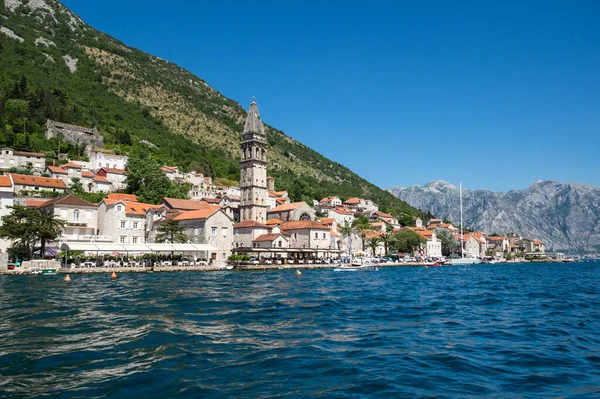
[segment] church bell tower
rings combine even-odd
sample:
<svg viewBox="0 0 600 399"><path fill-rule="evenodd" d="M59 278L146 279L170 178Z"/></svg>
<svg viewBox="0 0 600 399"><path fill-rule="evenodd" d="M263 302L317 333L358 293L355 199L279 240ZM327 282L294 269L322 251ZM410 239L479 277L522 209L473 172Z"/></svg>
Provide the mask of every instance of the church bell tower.
<svg viewBox="0 0 600 399"><path fill-rule="evenodd" d="M266 223L266 216L268 208L267 201L268 192L267 187L267 163L266 146L267 148L266 136L255 99L252 99L241 139L240 186L240 221L250 220L262 223Z"/></svg>

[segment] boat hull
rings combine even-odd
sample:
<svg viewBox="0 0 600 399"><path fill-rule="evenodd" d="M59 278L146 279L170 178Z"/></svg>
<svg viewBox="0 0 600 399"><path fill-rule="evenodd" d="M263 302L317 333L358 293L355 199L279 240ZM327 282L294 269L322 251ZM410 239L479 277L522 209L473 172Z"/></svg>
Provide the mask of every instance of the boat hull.
<svg viewBox="0 0 600 399"><path fill-rule="evenodd" d="M469 265L480 264L482 263L480 259L472 258L463 258L459 259L451 259L451 261L450 261L452 265Z"/></svg>

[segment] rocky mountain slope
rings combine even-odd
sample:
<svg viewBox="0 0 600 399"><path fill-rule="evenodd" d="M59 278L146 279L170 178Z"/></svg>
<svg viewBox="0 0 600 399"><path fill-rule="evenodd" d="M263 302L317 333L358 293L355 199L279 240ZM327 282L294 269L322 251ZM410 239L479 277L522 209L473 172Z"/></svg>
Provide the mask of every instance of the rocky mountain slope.
<svg viewBox="0 0 600 399"><path fill-rule="evenodd" d="M59 121L97 127L104 137L106 146L122 153L142 151L162 162L174 163L186 170L192 168L219 177L235 180L239 179L239 141L246 112L240 104L224 96L200 78L172 63L133 48L91 27L56 0L0 0L0 93L15 93L29 102L32 115L21 124L0 127L0 145L24 146L24 142L36 144L35 134L41 135L45 118L55 118ZM361 178L342 165L328 159L270 126L266 126L269 148L269 173L276 178L277 189L287 189L295 200L335 195L345 198L356 196L371 198L388 211L415 214L420 212ZM21 139L5 141L2 136L22 135Z"/></svg>
<svg viewBox="0 0 600 399"><path fill-rule="evenodd" d="M465 226L481 230L490 234L497 233L516 232L528 237L538 238L545 242L547 248L554 250L567 250L580 251L600 249L600 189L589 185L548 181L538 181L525 190L513 190L505 193L480 190L471 191L463 189L463 214ZM389 189L390 192L411 205L458 224L460 220L459 188L444 181L432 181L424 186L400 187Z"/></svg>

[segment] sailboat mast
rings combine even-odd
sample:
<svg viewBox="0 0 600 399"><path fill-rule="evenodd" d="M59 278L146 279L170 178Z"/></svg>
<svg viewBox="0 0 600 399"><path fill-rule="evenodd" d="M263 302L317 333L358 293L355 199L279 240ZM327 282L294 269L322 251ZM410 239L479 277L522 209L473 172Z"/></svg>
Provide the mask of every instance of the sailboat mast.
<svg viewBox="0 0 600 399"><path fill-rule="evenodd" d="M460 189L460 218L461 238L461 258L464 258L464 246L463 225L463 212L462 191L462 180L459 185Z"/></svg>

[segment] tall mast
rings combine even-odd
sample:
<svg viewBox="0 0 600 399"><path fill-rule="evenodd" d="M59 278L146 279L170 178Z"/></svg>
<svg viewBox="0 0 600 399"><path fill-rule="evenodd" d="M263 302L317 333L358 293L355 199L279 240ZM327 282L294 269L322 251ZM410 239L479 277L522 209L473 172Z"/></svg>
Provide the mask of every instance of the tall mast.
<svg viewBox="0 0 600 399"><path fill-rule="evenodd" d="M462 192L462 180L459 185L460 189L460 218L461 238L461 258L464 258L464 246L463 225L463 213Z"/></svg>

